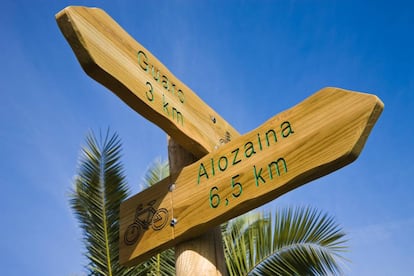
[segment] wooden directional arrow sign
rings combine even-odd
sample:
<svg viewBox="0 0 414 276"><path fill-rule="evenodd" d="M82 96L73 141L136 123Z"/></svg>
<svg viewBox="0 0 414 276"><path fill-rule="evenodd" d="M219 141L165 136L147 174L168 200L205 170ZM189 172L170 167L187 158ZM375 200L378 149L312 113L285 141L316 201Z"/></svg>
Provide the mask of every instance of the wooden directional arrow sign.
<svg viewBox="0 0 414 276"><path fill-rule="evenodd" d="M184 169L177 175L170 177L124 202L121 206L120 237L120 263L128 265L141 262L152 255L181 241L199 235L209 229L274 199L283 194L310 181L334 171L354 161L359 155L371 130L383 109L383 104L376 96L333 88L325 88L315 94L296 106L272 118L256 129L225 144L218 151L211 153Z"/></svg>
<svg viewBox="0 0 414 276"><path fill-rule="evenodd" d="M194 92L172 74L161 62L117 24L111 17L102 10L97 8L75 7L71 6L64 9L56 15L56 19L63 34L71 46L85 72L91 77L111 90L134 110L160 127L185 148L196 156L201 157L212 151L217 147L231 139L241 135L218 114L198 97Z"/></svg>

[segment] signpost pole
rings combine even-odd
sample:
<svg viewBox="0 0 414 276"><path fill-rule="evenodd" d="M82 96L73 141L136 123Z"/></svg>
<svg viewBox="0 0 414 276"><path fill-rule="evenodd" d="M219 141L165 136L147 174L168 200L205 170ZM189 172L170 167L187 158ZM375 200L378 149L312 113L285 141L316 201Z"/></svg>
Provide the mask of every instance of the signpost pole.
<svg viewBox="0 0 414 276"><path fill-rule="evenodd" d="M180 243L175 246L176 270L176 276L191 275L200 275L200 273L204 273L206 275L227 275L224 254L220 225L211 229L204 234L196 238ZM168 138L168 154L169 158L170 174L174 174L178 173L186 166L197 160L197 158L178 144L172 139L172 138Z"/></svg>

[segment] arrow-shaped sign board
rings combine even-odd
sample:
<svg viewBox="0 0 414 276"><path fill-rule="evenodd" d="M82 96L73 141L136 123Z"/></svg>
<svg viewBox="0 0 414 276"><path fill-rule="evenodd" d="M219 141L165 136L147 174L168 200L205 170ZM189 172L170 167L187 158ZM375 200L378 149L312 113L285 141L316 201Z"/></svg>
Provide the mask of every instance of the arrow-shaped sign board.
<svg viewBox="0 0 414 276"><path fill-rule="evenodd" d="M151 53L135 40L106 13L102 9L71 6L64 9L56 15L56 19L63 34L72 48L85 72L91 77L111 90L134 110L163 129L167 133L177 142L197 157L202 157L230 139L240 136L238 132L210 107L199 98L194 92L178 79Z"/></svg>
<svg viewBox="0 0 414 276"><path fill-rule="evenodd" d="M154 254L179 242L196 236L232 218L264 204L291 190L315 179L330 173L354 161L359 155L371 130L383 109L383 103L376 96L334 88L325 88L315 94L296 106L275 116L256 129L227 143L214 152L207 155L198 161L184 168L178 175L172 176L140 193L121 204L120 239L120 263L130 265L141 262Z"/></svg>

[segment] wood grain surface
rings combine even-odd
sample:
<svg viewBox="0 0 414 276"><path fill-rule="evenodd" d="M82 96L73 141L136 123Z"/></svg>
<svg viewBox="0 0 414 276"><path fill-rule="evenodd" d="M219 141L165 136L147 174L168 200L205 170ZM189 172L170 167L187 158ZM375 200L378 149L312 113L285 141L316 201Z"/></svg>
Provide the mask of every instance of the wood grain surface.
<svg viewBox="0 0 414 276"><path fill-rule="evenodd" d="M126 227L134 221L132 209L140 203L155 200L163 207L169 210L175 223L158 231L149 230L144 232L140 241L132 245L126 245L121 238L120 259L122 264L132 264L143 261L155 252L196 236L228 220L264 204L291 190L336 170L354 161L359 155L372 128L383 110L383 104L380 99L373 95L349 91L337 88L324 88L299 104L275 116L254 130L233 140L172 176L158 184L129 199L121 205L121 236L125 233ZM173 185L174 189L167 190L168 185Z"/></svg>
<svg viewBox="0 0 414 276"><path fill-rule="evenodd" d="M61 31L72 48L79 62L84 70L89 76L108 88L134 110L161 128L185 148L199 158L213 151L222 144L240 135L236 130L209 106L198 97L193 91L177 78L154 56L150 52L134 39L105 12L97 8L89 8L78 6L71 6L62 10L55 16Z"/></svg>

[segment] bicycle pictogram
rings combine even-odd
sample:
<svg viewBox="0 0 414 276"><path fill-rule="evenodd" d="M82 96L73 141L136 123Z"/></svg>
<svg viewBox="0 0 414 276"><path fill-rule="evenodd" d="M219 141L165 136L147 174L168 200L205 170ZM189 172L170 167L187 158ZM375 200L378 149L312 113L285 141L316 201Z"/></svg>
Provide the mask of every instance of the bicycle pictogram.
<svg viewBox="0 0 414 276"><path fill-rule="evenodd" d="M124 234L124 241L126 245L132 245L136 243L141 234L149 229L150 225L154 231L158 231L162 229L167 223L168 219L168 210L164 208L156 209L153 207L157 200L151 200L144 208L143 204L139 204L136 210L134 222L128 226Z"/></svg>

